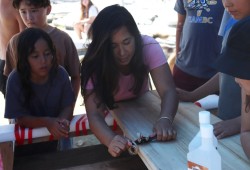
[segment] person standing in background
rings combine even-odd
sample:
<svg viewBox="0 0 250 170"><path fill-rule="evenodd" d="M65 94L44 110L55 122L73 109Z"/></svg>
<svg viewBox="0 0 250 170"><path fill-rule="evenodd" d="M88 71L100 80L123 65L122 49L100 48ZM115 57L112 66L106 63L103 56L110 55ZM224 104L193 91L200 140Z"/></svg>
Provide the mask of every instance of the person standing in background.
<svg viewBox="0 0 250 170"><path fill-rule="evenodd" d="M98 9L97 8L91 1L92 0L81 0L81 9L80 20L74 24L74 29L77 34L78 38L80 39L84 38L82 37L82 33L88 34L87 33L90 26L93 22L98 13Z"/></svg>
<svg viewBox="0 0 250 170"><path fill-rule="evenodd" d="M224 9L221 0L212 0L208 1L194 0L190 1L184 0L177 0L174 9L178 12L178 17L176 35L176 62L173 71L173 77L177 88L184 89L184 90L191 91L197 88L206 82L217 73L217 69L213 68L213 64L219 55L221 49L222 37L218 37L218 33Z"/></svg>
<svg viewBox="0 0 250 170"><path fill-rule="evenodd" d="M220 139L233 135L240 133L240 126L241 104L241 93L239 85L235 82L234 77L223 73L218 73L204 84L193 91L187 91L177 88L178 95L180 100L188 102L194 102L209 95L213 94L219 91L219 96L218 111L216 115L223 120L214 124L214 133L217 138ZM232 26L238 21L231 17L229 13L225 9L223 17L220 28L219 35L223 36L222 50L225 48L228 36Z"/></svg>
<svg viewBox="0 0 250 170"><path fill-rule="evenodd" d="M248 158L250 158L250 142L249 144L250 136L250 122L249 124L250 118L250 66L250 36L249 32L250 26L250 0L240 0L236 1L230 0L224 0L226 5L227 9L234 18L241 19L234 25L229 34L227 43L225 48L222 52L221 57L217 60L216 65L219 71L232 76L235 77L235 81L238 83L241 88L242 99L241 116L241 143L244 151Z"/></svg>
<svg viewBox="0 0 250 170"><path fill-rule="evenodd" d="M6 51L7 45L12 36L25 29L25 26L20 16L18 11L12 6L12 1L10 0L0 0L0 90L5 96L5 89L6 85L7 77L3 75L6 57Z"/></svg>
<svg viewBox="0 0 250 170"><path fill-rule="evenodd" d="M70 77L72 87L74 91L75 97L77 97L79 92L80 86L80 63L78 55L77 50L70 36L65 32L55 27L53 27L47 23L47 15L50 15L51 9L50 0L13 0L13 6L18 10L23 21L28 28L38 28L42 29L49 34L54 44L57 51L56 55L58 64L64 67L68 73ZM16 43L18 35L17 33L16 35L12 37L7 48L6 57L6 64L4 70L4 75L7 76L10 74L12 70L16 68L17 59L16 48Z"/></svg>

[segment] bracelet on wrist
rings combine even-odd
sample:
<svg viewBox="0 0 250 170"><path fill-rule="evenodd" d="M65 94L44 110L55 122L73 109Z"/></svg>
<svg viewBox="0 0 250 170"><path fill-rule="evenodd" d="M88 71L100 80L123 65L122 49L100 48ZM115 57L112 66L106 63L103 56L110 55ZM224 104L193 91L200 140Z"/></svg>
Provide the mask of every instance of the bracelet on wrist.
<svg viewBox="0 0 250 170"><path fill-rule="evenodd" d="M161 117L156 121L160 121L161 119L165 119L169 120L172 125L173 122L169 117L165 116Z"/></svg>

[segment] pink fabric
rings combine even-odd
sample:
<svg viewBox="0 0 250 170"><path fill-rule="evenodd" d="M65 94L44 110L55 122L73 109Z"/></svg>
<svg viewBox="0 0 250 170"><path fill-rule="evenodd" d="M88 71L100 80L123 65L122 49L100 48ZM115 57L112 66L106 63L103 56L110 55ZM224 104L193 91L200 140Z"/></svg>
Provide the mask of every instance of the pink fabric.
<svg viewBox="0 0 250 170"><path fill-rule="evenodd" d="M148 69L149 72L155 68L156 68L168 62L167 61L165 54L164 54L162 49L157 41L151 37L145 35L143 36L142 37L144 46L143 51L143 55L145 64L148 66L149 70ZM133 85L134 81L134 79L132 75L124 75L120 74L119 84L119 88L115 95L114 96L115 101L119 101L133 98L137 97L130 90ZM149 90L149 82L147 78L145 78L143 86L141 91L140 94L142 94ZM87 84L86 89L93 89L93 84L91 80L89 80Z"/></svg>

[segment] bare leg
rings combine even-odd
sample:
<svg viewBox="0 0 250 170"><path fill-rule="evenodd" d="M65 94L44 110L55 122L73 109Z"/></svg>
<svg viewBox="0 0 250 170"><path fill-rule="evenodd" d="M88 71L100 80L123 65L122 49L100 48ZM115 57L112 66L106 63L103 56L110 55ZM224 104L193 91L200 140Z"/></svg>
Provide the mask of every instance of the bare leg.
<svg viewBox="0 0 250 170"><path fill-rule="evenodd" d="M82 33L84 31L84 27L81 23L77 23L74 25L74 29L76 33L80 40L81 39L82 39L81 31Z"/></svg>

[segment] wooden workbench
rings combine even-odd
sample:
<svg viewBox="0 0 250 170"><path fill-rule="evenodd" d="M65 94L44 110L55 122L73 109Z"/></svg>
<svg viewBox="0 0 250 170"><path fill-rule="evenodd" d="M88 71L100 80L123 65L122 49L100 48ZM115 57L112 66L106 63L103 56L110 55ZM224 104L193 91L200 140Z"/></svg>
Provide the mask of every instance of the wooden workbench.
<svg viewBox="0 0 250 170"><path fill-rule="evenodd" d="M163 142L157 142L157 141L139 146L139 152L138 154L148 169L177 170L182 170L187 169L187 161L188 145L199 130L198 112L203 110L192 103L179 103L178 112L174 120L174 126L177 131L177 139L173 141ZM154 122L159 118L160 110L160 99L156 92L148 92L140 98L134 100L118 103L119 108L113 110L112 114L124 132L126 136L133 140L137 139L137 133L139 132L146 136L151 135ZM240 143L239 135L235 135L235 136L220 140L219 139L218 150L222 158L222 170L233 170L240 169L245 170L250 169L250 163L244 153ZM211 114L211 123L214 123L221 120L220 119Z"/></svg>

